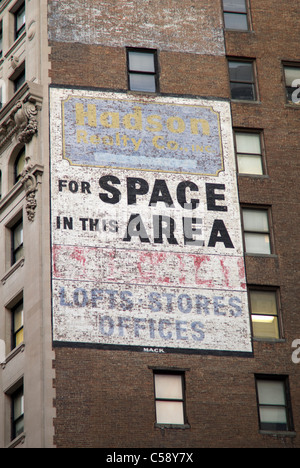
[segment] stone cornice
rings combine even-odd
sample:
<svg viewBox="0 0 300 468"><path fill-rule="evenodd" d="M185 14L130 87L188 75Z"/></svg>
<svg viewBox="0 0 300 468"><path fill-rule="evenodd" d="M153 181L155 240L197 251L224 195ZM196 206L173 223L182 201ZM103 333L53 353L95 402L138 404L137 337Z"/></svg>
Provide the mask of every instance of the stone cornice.
<svg viewBox="0 0 300 468"><path fill-rule="evenodd" d="M0 112L0 153L10 141L12 137L16 136L19 142L27 144L38 131L38 112L41 108L42 102L42 88L41 86L31 82L26 82L7 104L2 109Z"/></svg>

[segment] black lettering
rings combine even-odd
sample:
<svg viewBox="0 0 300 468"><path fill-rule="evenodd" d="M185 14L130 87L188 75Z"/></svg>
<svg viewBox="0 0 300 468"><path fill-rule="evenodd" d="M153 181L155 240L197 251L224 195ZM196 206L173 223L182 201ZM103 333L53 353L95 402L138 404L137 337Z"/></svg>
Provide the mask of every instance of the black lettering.
<svg viewBox="0 0 300 468"><path fill-rule="evenodd" d="M207 210L212 211L227 211L227 206L217 205L215 204L216 200L225 200L225 198L224 194L217 194L216 195L215 190L225 190L225 185L223 184L214 184L206 183L206 190L207 206Z"/></svg>
<svg viewBox="0 0 300 468"><path fill-rule="evenodd" d="M156 206L157 202L164 202L166 206L170 207L174 207L173 201L169 192L166 182L162 179L163 180L155 180L155 182L150 201L149 206Z"/></svg>
<svg viewBox="0 0 300 468"><path fill-rule="evenodd" d="M136 197L138 195L144 195L148 193L149 187L148 183L144 179L140 178L133 178L129 177L128 179L127 177L127 189L128 205L135 205L137 200Z"/></svg>
<svg viewBox="0 0 300 468"><path fill-rule="evenodd" d="M59 191L61 192L64 186L65 188L67 184L67 181L65 180L60 180L58 181L59 185Z"/></svg>
<svg viewBox="0 0 300 468"><path fill-rule="evenodd" d="M156 216L153 216L154 238L154 243L162 244L163 242L163 235L165 235L169 243L170 244L174 245L178 245L178 243L174 235L174 232L176 227L174 219L170 217L158 215L154 215ZM163 226L163 223L165 223L165 226Z"/></svg>
<svg viewBox="0 0 300 468"><path fill-rule="evenodd" d="M119 185L121 184L120 180L117 177L110 175L106 176L104 176L99 179L99 184L102 189L105 190L111 194L112 194L112 197L108 196L108 194L104 193L99 193L99 196L101 200L105 203L112 204L116 204L120 201L121 197L121 193L117 188L112 185L108 185L111 184L115 184Z"/></svg>
<svg viewBox="0 0 300 468"><path fill-rule="evenodd" d="M130 217L127 227L126 233L124 239L123 237L123 241L130 242L132 237L139 237L141 242L144 243L150 243L150 240L145 229L143 222L140 215L138 214L132 214Z"/></svg>
<svg viewBox="0 0 300 468"><path fill-rule="evenodd" d="M82 193L86 193L91 194L90 185L90 183L88 182L82 181L81 184L81 191Z"/></svg>
<svg viewBox="0 0 300 468"><path fill-rule="evenodd" d="M226 248L234 248L234 247L227 230L222 220L215 220L214 223L211 233L210 239L208 245L208 247L215 247L216 243L219 242L223 242Z"/></svg>
<svg viewBox="0 0 300 468"><path fill-rule="evenodd" d="M192 191L198 191L198 187L195 183L188 181L184 181L180 183L179 182L177 189L177 198L178 202L182 208L189 209L193 210L197 208L199 204L200 203L198 199L192 199L188 202L187 203L186 194L186 189L188 188Z"/></svg>

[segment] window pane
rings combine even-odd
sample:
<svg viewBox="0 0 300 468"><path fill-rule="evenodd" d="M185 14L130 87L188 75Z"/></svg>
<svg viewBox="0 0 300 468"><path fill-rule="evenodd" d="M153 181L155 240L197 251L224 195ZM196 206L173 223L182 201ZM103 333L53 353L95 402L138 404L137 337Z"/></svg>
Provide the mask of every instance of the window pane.
<svg viewBox="0 0 300 468"><path fill-rule="evenodd" d="M247 11L246 6L246 1L244 0L223 0L223 7L224 11L228 11L241 12L245 13Z"/></svg>
<svg viewBox="0 0 300 468"><path fill-rule="evenodd" d="M15 406L13 408L14 412L14 420L18 419L19 417L23 415L24 411L24 400L23 391L22 391L16 395L14 399L13 405Z"/></svg>
<svg viewBox="0 0 300 468"><path fill-rule="evenodd" d="M253 336L256 338L268 338L279 339L279 333L278 320L276 316L264 315L255 315L251 314L252 322Z"/></svg>
<svg viewBox="0 0 300 468"><path fill-rule="evenodd" d="M256 98L254 85L252 84L231 82L230 84L231 88L231 95L232 99L248 100L251 101L255 100Z"/></svg>
<svg viewBox="0 0 300 468"><path fill-rule="evenodd" d="M232 13L224 13L225 28L228 29L244 30L247 31L248 29L248 23L247 16L246 14Z"/></svg>
<svg viewBox="0 0 300 468"><path fill-rule="evenodd" d="M23 305L21 304L16 310L15 308L14 315L14 331L16 331L20 329L23 325Z"/></svg>
<svg viewBox="0 0 300 468"><path fill-rule="evenodd" d="M257 383L259 402L260 405L281 405L285 406L285 385L283 381L277 380L279 381L273 380L258 380Z"/></svg>
<svg viewBox="0 0 300 468"><path fill-rule="evenodd" d="M179 424L183 426L184 422L183 402L168 401L156 401L156 415L158 424Z"/></svg>
<svg viewBox="0 0 300 468"><path fill-rule="evenodd" d="M17 182L20 178L25 165L25 150L23 150L21 154L19 154L16 160L15 167L15 182Z"/></svg>
<svg viewBox="0 0 300 468"><path fill-rule="evenodd" d="M239 81L253 82L253 67L251 62L250 62L229 61L229 66L230 80Z"/></svg>
<svg viewBox="0 0 300 468"><path fill-rule="evenodd" d="M284 70L285 74L286 86L291 87L293 86L293 81L297 79L300 80L300 67L285 67Z"/></svg>
<svg viewBox="0 0 300 468"><path fill-rule="evenodd" d="M155 76L151 75L143 74L138 74L134 73L136 74L129 74L129 84L130 90L137 91L156 92Z"/></svg>
<svg viewBox="0 0 300 468"><path fill-rule="evenodd" d="M17 12L16 17L16 30L19 31L25 24L25 5Z"/></svg>
<svg viewBox="0 0 300 468"><path fill-rule="evenodd" d="M275 408L277 407L260 407L260 420L262 424L262 428L264 428L265 423L269 424L264 429L277 430L287 430L287 420L286 409L281 407Z"/></svg>
<svg viewBox="0 0 300 468"><path fill-rule="evenodd" d="M235 134L236 138L237 152L240 153L257 154L261 154L261 145L260 134L254 133L248 133L236 132Z"/></svg>
<svg viewBox="0 0 300 468"><path fill-rule="evenodd" d="M14 230L14 249L16 249L22 245L23 243L23 225L21 222Z"/></svg>
<svg viewBox="0 0 300 468"><path fill-rule="evenodd" d="M24 417L22 417L16 422L15 427L15 437L19 436L20 434L24 432Z"/></svg>
<svg viewBox="0 0 300 468"><path fill-rule="evenodd" d="M154 54L150 53L134 52L129 52L128 57L129 55L129 70L131 71L150 72L154 73L155 71L154 58Z"/></svg>
<svg viewBox="0 0 300 468"><path fill-rule="evenodd" d="M251 310L253 314L272 315L277 315L277 308L276 291L250 291Z"/></svg>
<svg viewBox="0 0 300 468"><path fill-rule="evenodd" d="M246 155L244 154L242 155L238 155L238 169L240 174L245 174L262 175L263 173L263 169L262 160L261 156Z"/></svg>
<svg viewBox="0 0 300 468"><path fill-rule="evenodd" d="M262 210L248 209L244 209L243 212L244 231L260 232L264 232L268 233L269 231L268 215L267 211Z"/></svg>
<svg viewBox="0 0 300 468"><path fill-rule="evenodd" d="M245 243L246 251L247 253L260 254L270 254L271 252L269 235L250 233L245 233Z"/></svg>
<svg viewBox="0 0 300 468"><path fill-rule="evenodd" d="M155 374L155 394L156 398L175 399L182 399L183 395L182 394L182 375L177 375Z"/></svg>

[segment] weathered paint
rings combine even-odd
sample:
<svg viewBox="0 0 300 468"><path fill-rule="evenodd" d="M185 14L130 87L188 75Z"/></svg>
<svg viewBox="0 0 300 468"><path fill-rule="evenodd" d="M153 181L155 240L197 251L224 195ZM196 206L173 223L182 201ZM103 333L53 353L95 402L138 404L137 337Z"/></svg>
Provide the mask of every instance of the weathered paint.
<svg viewBox="0 0 300 468"><path fill-rule="evenodd" d="M53 273L53 338L55 342L87 343L91 345L132 346L140 349L181 350L192 352L252 352L240 217L229 103L222 101L152 97L147 108L147 98L138 103L146 117L153 114L153 108L163 123L173 116L164 113L166 107L176 109L177 123L186 116L191 120L190 109L209 109L209 114L218 116L218 131L212 137L210 145L221 148L219 155L220 170L205 174L180 172L176 166L172 169L169 158L168 172L158 167L159 158L153 158L152 140L144 140L143 155L149 155L148 170L135 163L125 169L111 165L111 153L104 154L104 164L99 167L87 159L80 141L73 137L82 122L76 112L76 104L86 102L96 105L96 121L89 121L102 139L107 129L97 125L103 112L116 112L116 103L122 103L122 122L125 115L132 115L133 105L137 106L137 98L127 95L79 90L71 90L52 88L51 93L51 190ZM84 107L84 125L88 122L88 112ZM105 103L105 110L97 108L98 102ZM65 109L65 102L73 103L73 108ZM140 128L134 128L138 139ZM66 159L66 143L68 139L68 155ZM163 136L162 129L157 136Z"/></svg>
<svg viewBox="0 0 300 468"><path fill-rule="evenodd" d="M180 2L176 0L169 1L163 6L161 0L143 0L143 8L138 0L120 0L111 4L104 0L71 0L52 0L49 4L49 38L53 41L113 46L122 47L127 46L136 47L157 48L163 50L182 52L192 52L197 54L220 55L225 55L224 44L224 38L220 7L215 0L208 2L195 2L191 0Z"/></svg>

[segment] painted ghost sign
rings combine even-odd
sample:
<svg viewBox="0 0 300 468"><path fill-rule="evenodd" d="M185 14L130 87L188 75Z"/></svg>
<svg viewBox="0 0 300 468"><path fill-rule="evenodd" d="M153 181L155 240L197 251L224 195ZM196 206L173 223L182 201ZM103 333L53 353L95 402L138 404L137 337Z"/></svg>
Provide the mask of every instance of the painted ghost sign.
<svg viewBox="0 0 300 468"><path fill-rule="evenodd" d="M138 350L149 352L230 352L248 354L252 352L237 186L229 102L159 97L138 98L131 95L51 88L51 192L52 240L53 339L55 344L67 343Z"/></svg>

